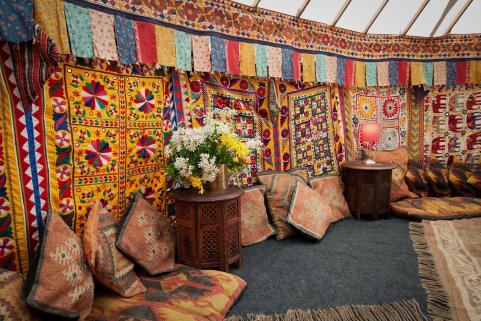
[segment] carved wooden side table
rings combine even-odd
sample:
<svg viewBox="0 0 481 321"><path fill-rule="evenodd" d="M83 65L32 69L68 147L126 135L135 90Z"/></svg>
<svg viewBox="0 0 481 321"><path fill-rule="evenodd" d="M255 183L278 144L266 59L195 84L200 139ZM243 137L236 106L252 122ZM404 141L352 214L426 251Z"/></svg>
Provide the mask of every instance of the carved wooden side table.
<svg viewBox="0 0 481 321"><path fill-rule="evenodd" d="M363 161L352 161L343 164L342 176L345 189L344 193L351 212L356 219L360 219L361 214L372 216L375 220L381 215L385 215L389 216L392 172L395 166L390 164L382 163L377 162L373 164L368 164Z"/></svg>
<svg viewBox="0 0 481 321"><path fill-rule="evenodd" d="M222 191L206 191L202 195L191 189L182 189L174 190L171 195L175 198L177 256L178 262L201 269L218 268L223 271L228 271L229 265L234 263L241 268L242 260L240 226L240 197L243 192L240 188L232 187Z"/></svg>

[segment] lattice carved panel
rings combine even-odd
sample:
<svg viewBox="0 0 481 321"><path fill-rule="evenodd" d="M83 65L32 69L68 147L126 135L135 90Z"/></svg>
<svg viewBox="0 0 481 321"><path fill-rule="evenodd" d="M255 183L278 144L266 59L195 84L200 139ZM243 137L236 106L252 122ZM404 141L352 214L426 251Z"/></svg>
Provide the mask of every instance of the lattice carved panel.
<svg viewBox="0 0 481 321"><path fill-rule="evenodd" d="M200 221L201 225L208 225L217 224L219 221L220 210L220 206L217 204L212 204L208 203L210 204L202 204L199 206L200 216Z"/></svg>
<svg viewBox="0 0 481 321"><path fill-rule="evenodd" d="M217 227L208 228L204 227L201 231L202 252L201 254L203 258L202 262L216 262L220 261L219 252L219 246L218 242L219 234L219 228Z"/></svg>
<svg viewBox="0 0 481 321"><path fill-rule="evenodd" d="M238 218L239 215L238 210L238 200L233 200L235 201L226 202L224 205L224 214L227 221L229 221L233 219Z"/></svg>
<svg viewBox="0 0 481 321"><path fill-rule="evenodd" d="M227 258L229 259L239 254L239 238L240 240L239 233L239 222L236 222L231 224L228 228L226 247Z"/></svg>

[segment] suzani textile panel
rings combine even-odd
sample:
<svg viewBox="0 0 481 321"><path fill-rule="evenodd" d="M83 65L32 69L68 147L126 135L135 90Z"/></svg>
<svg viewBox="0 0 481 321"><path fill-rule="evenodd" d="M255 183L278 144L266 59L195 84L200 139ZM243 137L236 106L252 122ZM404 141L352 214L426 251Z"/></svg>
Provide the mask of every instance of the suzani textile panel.
<svg viewBox="0 0 481 321"><path fill-rule="evenodd" d="M481 87L458 86L449 89L444 87L436 87L425 97L424 104L425 125L424 128L424 157L425 161L429 161L433 157L438 158L443 164L449 165L455 162L462 162L474 166L478 165L481 152Z"/></svg>
<svg viewBox="0 0 481 321"><path fill-rule="evenodd" d="M185 106L188 110L183 113L190 116L190 120L193 127L203 126L204 120L207 115L227 108L236 110L237 114L228 119L234 131L245 141L249 139L257 139L261 141L264 147L263 151L253 152L250 156L250 168L239 177L235 179L235 183L245 187L253 185L256 179L256 174L261 171L272 170L276 167L276 147L274 141L274 130L272 120L268 106L268 81L244 78L236 78L223 75L203 73L201 74L195 73L189 77L190 96L191 104Z"/></svg>
<svg viewBox="0 0 481 321"><path fill-rule="evenodd" d="M380 151L387 150L394 150L402 147L406 147L408 142L408 102L409 102L407 89L403 87L372 87L368 88L363 88L353 89L350 93L349 111L347 117L346 135L349 141L350 158L355 159L360 157L362 148L371 148L370 144L362 140L361 136L361 132L363 124L375 123L380 126L380 139L373 148Z"/></svg>
<svg viewBox="0 0 481 321"><path fill-rule="evenodd" d="M287 99L288 103L289 127L289 137L291 168L303 167L307 169L310 177L326 174L337 174L339 169L338 162L338 144L340 140L340 136L335 131L334 123L337 123L338 118L337 111L332 109L330 90L329 86L318 86L307 89L289 93Z"/></svg>
<svg viewBox="0 0 481 321"><path fill-rule="evenodd" d="M112 71L107 67L100 69L92 69L74 65L64 64L59 72L55 73L48 81L44 89L46 143L48 147L49 168L51 190L50 194L52 206L77 233L81 233L88 214L94 202L100 199L114 217L121 218L130 203L135 192L139 191L160 211L165 212L166 176L164 170L163 147L171 132L169 105L170 101L169 76L153 77L141 76Z"/></svg>

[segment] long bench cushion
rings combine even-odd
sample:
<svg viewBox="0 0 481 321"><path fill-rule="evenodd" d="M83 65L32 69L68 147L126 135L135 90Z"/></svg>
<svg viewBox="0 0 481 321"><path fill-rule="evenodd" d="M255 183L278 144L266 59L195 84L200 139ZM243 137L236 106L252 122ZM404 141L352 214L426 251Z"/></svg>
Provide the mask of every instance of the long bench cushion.
<svg viewBox="0 0 481 321"><path fill-rule="evenodd" d="M396 216L418 219L438 220L441 219L457 219L481 216L481 199L469 197L423 197L425 198L407 199L391 203L391 210Z"/></svg>
<svg viewBox="0 0 481 321"><path fill-rule="evenodd" d="M199 270L186 266L176 265L176 271L158 276L147 276L139 275L142 282L147 292L128 298L123 298L109 289L96 295L91 313L88 320L122 320L126 319L157 320L183 320L187 321L210 320L222 320L245 288L247 282L236 276L225 272L210 270Z"/></svg>

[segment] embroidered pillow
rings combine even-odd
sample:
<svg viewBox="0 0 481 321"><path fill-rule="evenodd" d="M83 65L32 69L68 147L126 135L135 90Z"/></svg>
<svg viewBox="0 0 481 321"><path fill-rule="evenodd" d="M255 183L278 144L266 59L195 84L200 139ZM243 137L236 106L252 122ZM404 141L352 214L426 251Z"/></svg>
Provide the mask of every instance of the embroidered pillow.
<svg viewBox="0 0 481 321"><path fill-rule="evenodd" d="M449 174L447 169L443 167L443 166L437 159L433 158L428 165L425 170L430 192L429 193L430 196L438 196L436 197L450 196L451 192L449 181Z"/></svg>
<svg viewBox="0 0 481 321"><path fill-rule="evenodd" d="M472 197L476 196L476 190L471 186L468 183L469 178L473 175L471 171L463 164L459 163L454 163L451 167L449 171L448 177L451 190L453 196L459 196Z"/></svg>
<svg viewBox="0 0 481 321"><path fill-rule="evenodd" d="M129 210L124 217L119 227L119 232L116 242L117 247L125 254L146 270L149 274L154 275L160 273L173 271L175 262L175 233L169 222L144 199L140 193L136 193L134 202Z"/></svg>
<svg viewBox="0 0 481 321"><path fill-rule="evenodd" d="M366 156L363 158L369 158L382 163L388 163L392 164L396 166L392 171L391 194L391 201L394 201L413 196L413 195L409 190L407 185L404 179L407 171L408 153L406 149L402 148L401 149L390 151L368 151L364 150L363 153Z"/></svg>
<svg viewBox="0 0 481 321"><path fill-rule="evenodd" d="M333 212L323 197L315 191L302 183L298 182L293 193L288 215L287 220L291 225L295 226L298 230L307 235L318 240L322 239L331 223L343 218L343 216L339 211Z"/></svg>
<svg viewBox="0 0 481 321"><path fill-rule="evenodd" d="M345 218L351 217L351 212L350 214L349 208L344 196L340 178L337 176L328 176L326 177L314 178L309 181L310 185L313 190L317 192L332 210L332 211L341 216Z"/></svg>
<svg viewBox="0 0 481 321"><path fill-rule="evenodd" d="M14 271L10 271L0 268L0 320L10 320L27 321L36 320L26 305L23 296L24 280L22 274Z"/></svg>
<svg viewBox="0 0 481 321"><path fill-rule="evenodd" d="M103 207L100 201L97 201L92 208L84 228L84 248L88 264L94 275L102 284L124 297L130 297L142 293L146 290L133 270L135 265L116 248L115 241L117 230L115 218Z"/></svg>
<svg viewBox="0 0 481 321"><path fill-rule="evenodd" d="M406 174L405 181L407 185L409 190L415 194L420 197L427 197L428 195L429 187L424 170L420 168L412 166L408 166L408 169Z"/></svg>
<svg viewBox="0 0 481 321"><path fill-rule="evenodd" d="M296 183L299 182L306 185L305 181L300 177L291 175L286 173L287 174L277 174L273 177L271 189L266 191L267 202L270 215L274 226L277 231L277 239L280 240L290 237L296 234L296 230L286 222L291 199Z"/></svg>
<svg viewBox="0 0 481 321"><path fill-rule="evenodd" d="M244 190L240 200L241 206L241 241L243 246L252 245L263 241L275 233L275 230L269 222L267 212L264 201L264 196L265 186L255 186Z"/></svg>
<svg viewBox="0 0 481 321"><path fill-rule="evenodd" d="M277 175L284 174L288 174L301 178L304 182L308 183L308 173L307 169L303 168L297 168L290 171L285 172L281 172L275 171L258 173L258 180L261 184L265 186L266 190L264 191L270 191L274 177Z"/></svg>
<svg viewBox="0 0 481 321"><path fill-rule="evenodd" d="M92 307L94 296L94 280L92 274L87 265L81 239L64 223L60 216L54 213L49 213L45 225L38 252L34 262L29 271L25 289L26 304L36 312L48 319L56 319L60 318L84 320L88 315Z"/></svg>

